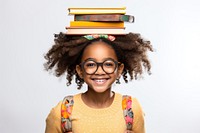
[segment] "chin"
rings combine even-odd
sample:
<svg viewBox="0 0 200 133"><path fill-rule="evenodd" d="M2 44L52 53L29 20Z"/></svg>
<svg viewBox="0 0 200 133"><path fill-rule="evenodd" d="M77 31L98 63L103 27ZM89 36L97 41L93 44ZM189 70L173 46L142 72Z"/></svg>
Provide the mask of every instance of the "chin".
<svg viewBox="0 0 200 133"><path fill-rule="evenodd" d="M107 91L108 89L109 88L101 87L96 87L92 89L94 90L94 91L98 93L103 93Z"/></svg>
<svg viewBox="0 0 200 133"><path fill-rule="evenodd" d="M90 87L94 92L99 93L103 93L109 90L110 90L111 87L100 86L96 87L98 86L93 87L95 86L91 87Z"/></svg>

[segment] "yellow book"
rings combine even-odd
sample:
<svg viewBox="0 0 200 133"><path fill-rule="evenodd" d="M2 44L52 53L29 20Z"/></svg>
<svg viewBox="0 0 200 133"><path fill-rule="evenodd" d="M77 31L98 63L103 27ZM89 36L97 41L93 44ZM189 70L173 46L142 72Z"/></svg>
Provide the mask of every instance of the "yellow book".
<svg viewBox="0 0 200 133"><path fill-rule="evenodd" d="M116 7L106 8L102 8L96 7L98 8L68 8L69 13L70 15L75 14L125 14L126 12L126 7Z"/></svg>
<svg viewBox="0 0 200 133"><path fill-rule="evenodd" d="M70 27L124 27L124 22L98 22L84 21L70 21Z"/></svg>

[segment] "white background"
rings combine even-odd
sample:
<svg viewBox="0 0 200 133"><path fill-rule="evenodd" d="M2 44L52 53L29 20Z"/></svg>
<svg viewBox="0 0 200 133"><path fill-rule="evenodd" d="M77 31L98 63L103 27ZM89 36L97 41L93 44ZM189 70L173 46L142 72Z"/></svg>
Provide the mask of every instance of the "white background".
<svg viewBox="0 0 200 133"><path fill-rule="evenodd" d="M152 76L145 75L143 79L129 83L130 84L115 85L113 90L125 94L130 94L138 98L146 114L146 123L147 133L200 133L200 87L199 83L200 77L200 62L199 58L200 40L200 1L196 0L137 0L117 0L74 0L72 1L66 0L1 0L0 2L0 85L0 133L40 133L44 132L45 126L45 120L51 108L57 104L65 95L83 92L84 90L77 91L75 84L67 88L65 84L65 77L57 78L51 74L43 70L43 64L45 61L43 57L53 43L53 34L61 31L65 32L65 26L69 25L69 21L73 18L68 16L67 8L81 6L98 7L123 6L127 6L127 13L135 16L136 20L134 24L126 24L126 30L138 33L152 42L155 52L148 54L152 63Z"/></svg>

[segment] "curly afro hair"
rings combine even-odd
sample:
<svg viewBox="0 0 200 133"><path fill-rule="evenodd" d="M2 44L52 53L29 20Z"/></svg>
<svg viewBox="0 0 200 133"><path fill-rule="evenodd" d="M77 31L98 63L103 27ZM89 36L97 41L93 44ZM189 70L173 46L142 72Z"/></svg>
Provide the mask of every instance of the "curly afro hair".
<svg viewBox="0 0 200 133"><path fill-rule="evenodd" d="M52 70L54 67L55 75L58 77L66 73L67 85L68 86L70 85L74 75L75 77L75 81L79 89L81 88L84 82L78 75L76 71L76 64L80 64L82 55L84 50L86 47L94 42L100 41L104 42L112 47L117 55L118 61L124 64L124 69L122 73L123 78L126 83L128 82L128 75L126 74L129 74L130 80L134 80L133 79L137 80L138 76L141 76L146 70L150 75L151 64L148 58L147 53L149 51L153 51L152 44L151 46L150 41L145 41L140 35L140 34L131 33L124 35L116 35L114 41L111 41L107 39L103 38L98 38L91 40L89 40L80 35L68 35L61 33L57 34L55 34L55 38L54 41L55 43L50 50L46 53L45 58L47 61L44 65L46 70ZM119 81L116 82L119 83Z"/></svg>

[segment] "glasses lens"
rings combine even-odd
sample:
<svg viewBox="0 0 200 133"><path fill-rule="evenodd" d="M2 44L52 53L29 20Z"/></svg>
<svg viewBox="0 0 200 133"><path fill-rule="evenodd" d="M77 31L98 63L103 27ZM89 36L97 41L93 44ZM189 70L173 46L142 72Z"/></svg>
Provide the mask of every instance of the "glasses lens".
<svg viewBox="0 0 200 133"><path fill-rule="evenodd" d="M84 64L84 68L85 72L89 74L93 74L96 70L97 69L97 65L96 62L92 61L86 61Z"/></svg>
<svg viewBox="0 0 200 133"><path fill-rule="evenodd" d="M106 60L103 64L103 70L107 73L113 73L115 71L116 67L116 63L112 60Z"/></svg>

